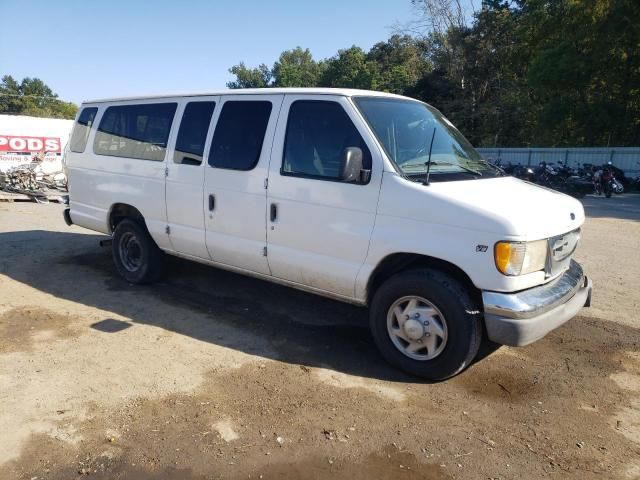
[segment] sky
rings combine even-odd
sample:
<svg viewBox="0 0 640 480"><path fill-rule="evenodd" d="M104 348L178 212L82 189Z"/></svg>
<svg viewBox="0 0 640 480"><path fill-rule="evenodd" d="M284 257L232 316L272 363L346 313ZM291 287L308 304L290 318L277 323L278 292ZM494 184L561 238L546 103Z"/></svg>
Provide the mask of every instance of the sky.
<svg viewBox="0 0 640 480"><path fill-rule="evenodd" d="M310 49L315 59L332 56L340 49L356 45L368 50L376 42L386 40L394 31L394 26L412 19L411 0L325 0L313 2L286 0L259 1L255 0L195 0L189 1L143 0L0 0L0 75L9 74L19 80L25 77L39 77L64 100L79 103L85 99L157 93L221 90L232 77L227 69L241 61L252 67L264 62L270 67L282 51L299 46Z"/></svg>

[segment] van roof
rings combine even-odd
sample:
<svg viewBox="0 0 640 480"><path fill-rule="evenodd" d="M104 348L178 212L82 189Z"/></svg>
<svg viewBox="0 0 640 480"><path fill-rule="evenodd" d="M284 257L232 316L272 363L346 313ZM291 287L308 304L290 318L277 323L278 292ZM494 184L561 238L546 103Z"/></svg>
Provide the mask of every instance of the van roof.
<svg viewBox="0 0 640 480"><path fill-rule="evenodd" d="M113 102L135 100L146 100L166 98L209 96L236 95L247 95L270 94L274 95L283 94L331 95L354 96L360 95L399 98L409 98L390 93L365 90L337 88L255 88L251 89L228 89L215 91L201 92L194 92L171 94L162 94L140 95L125 97L117 97L82 101L82 104L87 104Z"/></svg>

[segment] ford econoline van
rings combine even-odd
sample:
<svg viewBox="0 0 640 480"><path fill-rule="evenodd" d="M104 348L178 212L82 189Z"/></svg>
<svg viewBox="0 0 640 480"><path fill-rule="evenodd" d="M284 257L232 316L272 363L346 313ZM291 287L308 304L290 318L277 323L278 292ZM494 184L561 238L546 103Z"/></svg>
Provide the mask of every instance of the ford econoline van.
<svg viewBox="0 0 640 480"><path fill-rule="evenodd" d="M420 101L386 93L336 89L259 89L211 93L97 100L82 103L65 155L69 181L70 207L64 213L67 222L112 236L113 259L120 274L130 283L148 283L160 277L166 253L368 307L372 336L383 357L400 369L433 381L456 375L473 361L483 340L517 347L536 341L577 314L590 301L592 284L573 257L585 217L582 205L571 197L516 179L484 161L464 137L438 110Z"/></svg>

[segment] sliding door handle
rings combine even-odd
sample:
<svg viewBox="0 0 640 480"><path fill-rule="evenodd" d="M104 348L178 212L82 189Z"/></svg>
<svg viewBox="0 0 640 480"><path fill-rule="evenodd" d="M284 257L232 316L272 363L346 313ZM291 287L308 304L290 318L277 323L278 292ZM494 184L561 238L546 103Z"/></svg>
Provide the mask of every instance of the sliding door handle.
<svg viewBox="0 0 640 480"><path fill-rule="evenodd" d="M273 203L271 203L270 208L270 220L271 222L275 222L277 218L277 211L278 209L277 204Z"/></svg>
<svg viewBox="0 0 640 480"><path fill-rule="evenodd" d="M209 211L213 211L215 208L215 196L212 194L210 194L209 197Z"/></svg>

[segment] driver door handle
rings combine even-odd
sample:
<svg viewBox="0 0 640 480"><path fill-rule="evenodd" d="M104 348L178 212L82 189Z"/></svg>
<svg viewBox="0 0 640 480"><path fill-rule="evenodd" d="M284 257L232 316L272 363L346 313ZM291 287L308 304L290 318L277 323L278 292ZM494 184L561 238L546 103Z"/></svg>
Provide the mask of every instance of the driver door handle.
<svg viewBox="0 0 640 480"><path fill-rule="evenodd" d="M278 208L277 209L277 204L273 203L271 203L270 208L270 220L271 222L275 222L277 218Z"/></svg>
<svg viewBox="0 0 640 480"><path fill-rule="evenodd" d="M212 194L210 194L209 197L209 211L213 211L215 208L215 196Z"/></svg>

